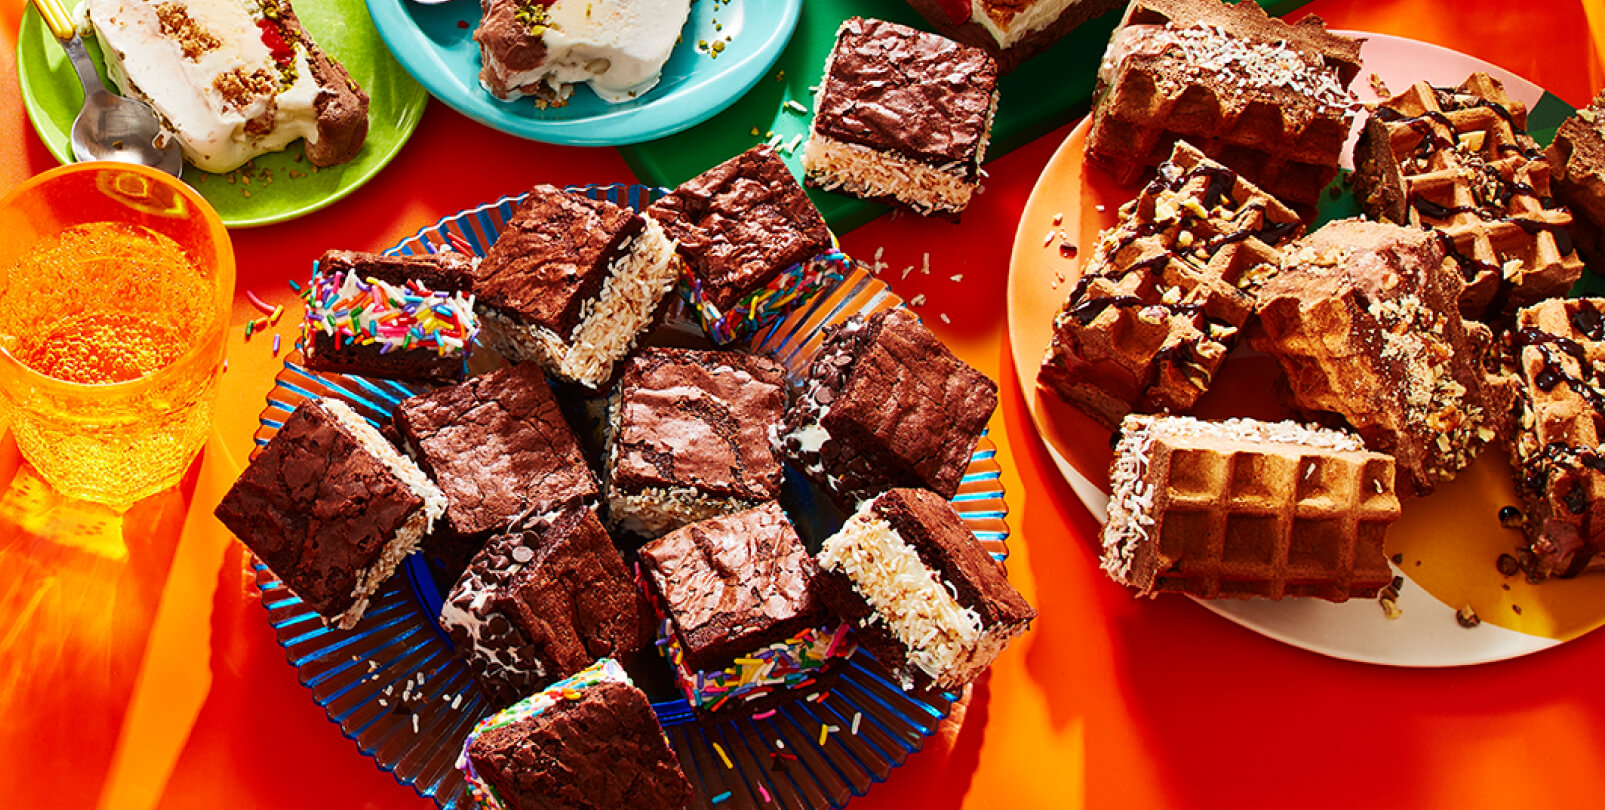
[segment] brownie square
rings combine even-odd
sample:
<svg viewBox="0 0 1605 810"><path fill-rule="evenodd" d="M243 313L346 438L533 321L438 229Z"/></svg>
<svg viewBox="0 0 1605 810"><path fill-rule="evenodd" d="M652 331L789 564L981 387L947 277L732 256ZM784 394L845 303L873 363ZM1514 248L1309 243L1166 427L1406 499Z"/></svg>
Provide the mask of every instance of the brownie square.
<svg viewBox="0 0 1605 810"><path fill-rule="evenodd" d="M302 296L307 310L301 327L305 366L315 370L423 382L451 382L463 378L467 360L480 326L472 304L472 259L449 250L426 256L394 256L332 249L324 254Z"/></svg>
<svg viewBox="0 0 1605 810"><path fill-rule="evenodd" d="M448 595L439 618L462 658L497 705L508 703L549 682L575 674L601 657L627 659L645 646L652 634L650 610L604 528L589 507L567 510L547 526L518 527L492 540L474 559Z"/></svg>
<svg viewBox="0 0 1605 810"><path fill-rule="evenodd" d="M738 657L822 624L827 617L814 589L819 570L781 508L773 503L686 526L640 548L640 567L679 639L687 665L696 670L722 669Z"/></svg>
<svg viewBox="0 0 1605 810"><path fill-rule="evenodd" d="M452 535L484 539L489 533L507 528L522 514L541 515L574 505L593 503L599 489L540 367L533 363L521 363L402 401L393 415L394 425L407 450L434 479L447 498L446 527Z"/></svg>
<svg viewBox="0 0 1605 810"><path fill-rule="evenodd" d="M369 599L444 512L445 498L426 477L344 402L328 399L304 401L228 490L214 514L299 597L323 617L349 629L361 618Z"/></svg>
<svg viewBox="0 0 1605 810"><path fill-rule="evenodd" d="M749 312L753 307L752 293L768 288L783 271L832 249L832 239L825 221L775 151L767 145L758 145L697 176L651 206L649 212L675 241L688 286L688 301L704 318L704 328L745 300ZM765 321L781 314L772 309L763 311ZM754 321L744 332L757 328L764 321ZM789 290L794 284L774 288L777 293Z"/></svg>
<svg viewBox="0 0 1605 810"><path fill-rule="evenodd" d="M787 456L847 508L895 486L924 487L948 498L955 496L973 451L997 403L997 385L954 355L908 310L896 307L865 318L856 316L826 330L800 394L787 414L783 442Z"/></svg>
<svg viewBox="0 0 1605 810"><path fill-rule="evenodd" d="M652 538L692 522L745 509L778 496L784 472L772 440L785 414L784 370L770 359L742 353L650 347L628 362L610 403L605 449L604 480L612 525Z"/></svg>
<svg viewBox="0 0 1605 810"><path fill-rule="evenodd" d="M655 221L625 208L545 184L535 187L504 227L475 272L476 301L486 317L487 336L509 360L535 359L550 374L595 388L611 376L614 364L626 354L653 319L659 304L674 283L673 246Z"/></svg>
<svg viewBox="0 0 1605 810"><path fill-rule="evenodd" d="M645 694L633 685L617 663L606 658L590 668L481 721L469 735L457 766L465 772L469 793L480 807L500 807L504 810L679 810L690 803L693 791L670 748Z"/></svg>
<svg viewBox="0 0 1605 810"><path fill-rule="evenodd" d="M893 489L862 505L839 532L826 540L819 555L821 596L836 614L852 624L864 646L908 689L921 682L953 691L981 674L1014 637L1026 631L1037 613L1008 581L1000 564L993 560L946 499L923 489Z"/></svg>
<svg viewBox="0 0 1605 810"><path fill-rule="evenodd" d="M984 50L891 22L853 17L842 23L815 101L814 119L803 159L807 185L906 207L918 213L957 220L976 191L997 101L997 64Z"/></svg>

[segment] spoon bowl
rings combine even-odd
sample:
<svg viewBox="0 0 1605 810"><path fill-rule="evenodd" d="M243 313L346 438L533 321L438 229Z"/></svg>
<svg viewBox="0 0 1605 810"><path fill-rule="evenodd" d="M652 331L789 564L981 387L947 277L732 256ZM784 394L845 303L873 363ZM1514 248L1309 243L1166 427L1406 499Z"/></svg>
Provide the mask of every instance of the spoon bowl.
<svg viewBox="0 0 1605 810"><path fill-rule="evenodd" d="M183 165L182 149L175 139L165 132L155 111L146 102L117 95L105 87L81 39L58 0L33 0L70 60L84 88L84 104L71 130L71 147L77 161L102 160L140 164L153 167L177 177L181 176Z"/></svg>

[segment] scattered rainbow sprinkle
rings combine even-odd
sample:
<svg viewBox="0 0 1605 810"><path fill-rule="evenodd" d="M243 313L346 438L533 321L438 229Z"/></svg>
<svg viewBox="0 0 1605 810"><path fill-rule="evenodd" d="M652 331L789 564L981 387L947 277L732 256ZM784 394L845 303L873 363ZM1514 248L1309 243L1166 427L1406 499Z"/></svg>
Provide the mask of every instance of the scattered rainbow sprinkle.
<svg viewBox="0 0 1605 810"><path fill-rule="evenodd" d="M304 343L314 331L334 336L338 346L352 341L359 345L379 345L381 355L400 350L432 350L440 356L466 356L465 348L478 336L479 326L473 310L474 297L443 291L432 291L413 281L396 285L346 272L318 273L315 268L311 283L300 293L306 305L306 314L301 326Z"/></svg>
<svg viewBox="0 0 1605 810"><path fill-rule="evenodd" d="M847 638L847 624L840 624L833 632L828 628L810 628L789 639L769 645L748 655L734 660L730 668L712 671L692 671L685 661L683 649L668 619L660 617L659 649L675 671L677 684L692 705L716 712L732 701L749 702L775 691L809 684L828 660L850 657L857 648Z"/></svg>
<svg viewBox="0 0 1605 810"><path fill-rule="evenodd" d="M850 260L838 249L834 248L809 260L792 265L763 287L748 293L723 313L704 297L702 281L688 271L683 274L679 287L681 296L695 313L702 328L714 342L724 345L746 338L770 323L786 315L793 304L805 299L821 288L841 281L851 269Z"/></svg>

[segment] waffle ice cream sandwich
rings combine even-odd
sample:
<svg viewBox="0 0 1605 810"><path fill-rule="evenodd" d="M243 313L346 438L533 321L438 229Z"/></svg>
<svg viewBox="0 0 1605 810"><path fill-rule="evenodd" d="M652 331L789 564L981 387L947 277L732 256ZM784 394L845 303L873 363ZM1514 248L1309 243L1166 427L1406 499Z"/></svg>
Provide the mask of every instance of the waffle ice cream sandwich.
<svg viewBox="0 0 1605 810"><path fill-rule="evenodd" d="M1572 575L1588 567L1605 544L1605 419L1605 298L1550 300L1520 311L1511 339L1522 386L1515 414L1511 459L1517 491L1525 506L1525 527L1536 574Z"/></svg>
<svg viewBox="0 0 1605 810"><path fill-rule="evenodd" d="M1120 183L1136 182L1170 153L1172 143L1183 138L1287 203L1311 212L1323 189L1337 175L1339 160L1358 102L1347 87L1358 72L1360 41L1328 32L1320 18L1310 15L1294 25L1269 16L1254 1L1229 5L1213 0L1134 0L1112 37L1100 65L1092 121L1086 144L1088 159L1113 174Z"/></svg>
<svg viewBox="0 0 1605 810"><path fill-rule="evenodd" d="M1386 530L1400 515L1392 457L1366 451L1360 440L1350 434L1288 422L1270 423L1242 419L1206 423L1189 417L1133 415L1125 418L1111 471L1111 498L1103 536L1103 568L1112 578L1144 595L1175 591L1201 598L1312 596L1336 602L1374 595L1393 578L1383 550Z"/></svg>
<svg viewBox="0 0 1605 810"><path fill-rule="evenodd" d="M1459 302L1462 316L1491 323L1507 323L1519 308L1566 293L1582 274L1583 262L1574 251L1570 233L1572 214L1551 196L1550 164L1526 130L1526 107L1508 97L1498 79L1476 72L1457 88L1435 88L1424 81L1379 104L1370 116L1355 147L1354 188L1362 209L1372 218L1436 231L1447 236L1445 247L1467 284Z"/></svg>
<svg viewBox="0 0 1605 810"><path fill-rule="evenodd" d="M1039 372L1038 382L1112 429L1128 412L1190 412L1239 336L1254 308L1253 291L1276 271L1281 247L1304 232L1299 215L1225 167L1178 141L1171 156L1137 199L1121 207L1117 225L1101 234L1097 248L1054 321L1054 336Z"/></svg>

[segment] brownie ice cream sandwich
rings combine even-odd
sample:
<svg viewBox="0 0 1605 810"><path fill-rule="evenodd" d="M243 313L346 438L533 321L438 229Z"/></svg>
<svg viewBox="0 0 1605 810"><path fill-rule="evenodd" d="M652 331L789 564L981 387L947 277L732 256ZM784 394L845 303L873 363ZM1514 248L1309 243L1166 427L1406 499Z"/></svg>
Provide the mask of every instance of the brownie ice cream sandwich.
<svg viewBox="0 0 1605 810"><path fill-rule="evenodd" d="M807 185L907 208L919 214L957 220L977 191L997 102L997 65L984 50L891 22L853 17L841 24L815 99L814 119L802 159Z"/></svg>
<svg viewBox="0 0 1605 810"><path fill-rule="evenodd" d="M517 527L491 541L476 556L446 598L439 619L458 652L495 704L504 704L554 680L574 674L601 656L627 660L650 641L649 609L604 528L589 508L572 508L548 524L532 528Z"/></svg>
<svg viewBox="0 0 1605 810"><path fill-rule="evenodd" d="M451 382L462 378L479 327L472 296L472 258L447 250L424 256L396 256L331 249L320 258L310 283L301 291L306 310L301 330L305 366L315 370L421 382Z"/></svg>
<svg viewBox="0 0 1605 810"><path fill-rule="evenodd" d="M604 454L604 483L611 525L650 539L693 522L758 506L779 496L784 471L773 441L785 413L784 371L777 362L751 354L650 347L629 361L610 402Z"/></svg>
<svg viewBox="0 0 1605 810"><path fill-rule="evenodd" d="M925 487L949 498L956 493L974 449L997 403L997 384L952 354L915 316L901 307L863 317L855 316L826 330L799 394L787 414L782 440L786 456L847 509L894 486Z"/></svg>
<svg viewBox="0 0 1605 810"><path fill-rule="evenodd" d="M469 795L480 810L681 810L691 802L692 791L646 697L614 660L605 659L480 721L468 735L456 766L464 772Z"/></svg>
<svg viewBox="0 0 1605 810"><path fill-rule="evenodd" d="M833 612L851 624L862 648L872 653L907 689L919 684L954 690L975 678L996 659L1012 638L1026 631L1037 613L1009 583L1001 566L987 553L948 501L927 490L893 489L863 504L838 533L825 540L817 559L823 573L821 593Z"/></svg>
<svg viewBox="0 0 1605 810"><path fill-rule="evenodd" d="M674 246L653 218L610 203L542 184L534 188L503 229L474 274L477 304L485 319L486 336L495 349L514 362L532 358L550 374L595 389L601 387L651 323L664 297L675 281Z"/></svg>
<svg viewBox="0 0 1605 810"><path fill-rule="evenodd" d="M373 427L341 400L325 399L303 402L233 484L216 509L216 515L296 595L327 620L349 630L360 620L373 594L419 544L445 510L446 498L433 483Z"/></svg>

